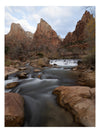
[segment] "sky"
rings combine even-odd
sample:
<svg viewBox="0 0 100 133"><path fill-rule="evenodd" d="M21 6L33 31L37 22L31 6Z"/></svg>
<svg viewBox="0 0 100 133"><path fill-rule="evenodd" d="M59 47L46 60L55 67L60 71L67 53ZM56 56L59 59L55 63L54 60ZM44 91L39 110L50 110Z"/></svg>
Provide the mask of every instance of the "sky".
<svg viewBox="0 0 100 133"><path fill-rule="evenodd" d="M75 30L75 27L77 23L81 18L84 12L85 12L85 8L82 6L5 6L5 34L7 34L10 30L11 23L19 23L25 31L29 31L33 33L36 31L37 25L40 21L41 18L43 18L47 23L51 25L52 28L56 31L57 35L60 35L62 39L63 38L67 35L68 32L71 32Z"/></svg>

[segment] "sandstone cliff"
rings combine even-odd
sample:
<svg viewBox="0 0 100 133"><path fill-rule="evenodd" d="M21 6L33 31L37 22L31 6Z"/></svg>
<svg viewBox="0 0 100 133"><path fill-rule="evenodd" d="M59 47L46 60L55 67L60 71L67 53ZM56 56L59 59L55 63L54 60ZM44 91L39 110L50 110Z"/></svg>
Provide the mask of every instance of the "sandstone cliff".
<svg viewBox="0 0 100 133"><path fill-rule="evenodd" d="M85 54L85 53L86 52L81 50L86 50L88 46L86 39L86 34L84 30L85 30L85 28L86 24L91 20L89 19L94 19L93 16L94 15L92 15L87 11L86 10L81 19L81 20L78 21L74 31L73 32L69 32L64 39L62 43L62 47L65 46L68 51L72 51L72 53Z"/></svg>
<svg viewBox="0 0 100 133"><path fill-rule="evenodd" d="M12 41L16 43L16 41L18 41L24 43L26 40L28 43L27 38L29 41L29 38L33 38L33 34L30 32L25 32L23 28L22 28L20 24L17 24L13 23L12 22L10 32L5 36L7 40L8 39L7 41L10 40L8 41ZM5 43L7 44L8 42ZM12 42L10 42L11 43L12 45ZM15 44L13 44L13 45L14 45Z"/></svg>
<svg viewBox="0 0 100 133"><path fill-rule="evenodd" d="M30 32L28 32L24 31L24 29L20 26L22 25L18 24L13 23L12 22L10 31L9 33L5 35L5 48L6 54L12 58L12 59L17 58L24 58L21 56L25 56L26 52L28 52L29 48L30 49L33 37L33 34Z"/></svg>
<svg viewBox="0 0 100 133"><path fill-rule="evenodd" d="M58 46L61 42L61 41L54 30L52 28L48 23L41 18L40 23L38 24L36 32L34 34L33 43L35 43L37 45L41 45L42 44L50 46L51 45Z"/></svg>

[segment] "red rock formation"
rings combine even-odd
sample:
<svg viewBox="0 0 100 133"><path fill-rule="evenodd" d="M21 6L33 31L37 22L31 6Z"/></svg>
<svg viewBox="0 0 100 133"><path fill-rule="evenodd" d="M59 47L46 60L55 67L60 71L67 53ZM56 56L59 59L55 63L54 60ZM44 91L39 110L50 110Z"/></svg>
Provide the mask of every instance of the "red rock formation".
<svg viewBox="0 0 100 133"><path fill-rule="evenodd" d="M18 24L12 23L11 26L10 32L6 35L5 36L5 47L9 50L7 51L10 57L13 58L21 58L18 56L23 56L20 54L26 54L25 51L26 53L29 49L33 39L33 34L30 32L25 32L23 28L22 28L20 24Z"/></svg>
<svg viewBox="0 0 100 133"><path fill-rule="evenodd" d="M93 15L91 15L87 10L83 15L80 21L78 21L75 29L72 33L69 32L66 36L63 42L63 45L68 45L70 48L70 45L74 43L76 46L76 44L80 44L84 43L85 39L86 36L85 36L84 32L85 26L89 21L92 17L93 19Z"/></svg>
<svg viewBox="0 0 100 133"><path fill-rule="evenodd" d="M18 43L24 43L24 44L29 42L27 41L31 42L29 40L31 39L33 34L29 32L25 32L23 28L22 28L20 24L18 24L12 23L11 26L10 32L5 36L6 42L5 42L7 46L8 44L8 40L10 44L10 45L14 45L14 43L18 42L16 43L20 42Z"/></svg>
<svg viewBox="0 0 100 133"><path fill-rule="evenodd" d="M40 23L38 24L36 32L34 33L33 44L36 45L42 45L43 44L48 46L52 45L50 46L58 46L61 42L61 41L54 30L53 30L49 24L41 18Z"/></svg>

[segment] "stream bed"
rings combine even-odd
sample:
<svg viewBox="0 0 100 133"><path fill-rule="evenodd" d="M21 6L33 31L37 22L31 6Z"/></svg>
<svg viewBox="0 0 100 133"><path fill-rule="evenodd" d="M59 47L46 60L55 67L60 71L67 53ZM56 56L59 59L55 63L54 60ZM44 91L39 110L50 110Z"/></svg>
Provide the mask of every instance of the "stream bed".
<svg viewBox="0 0 100 133"><path fill-rule="evenodd" d="M77 61L79 60L71 60L65 59L67 60L50 60L50 64L54 65L54 67L56 63L57 67L45 68L41 72L33 73L32 72L34 68L33 68L29 66L31 70L28 76L28 78L24 79L19 79L13 75L13 74L8 77L8 80L5 81L5 84L16 81L20 84L16 87L12 89L6 90L6 94L8 92L11 92L18 93L24 97L24 103L25 101L24 108L25 114L24 127L67 127L80 126L80 125L74 122L74 118L71 113L61 107L57 104L56 96L52 94L53 91L56 87L61 86L71 86L78 85L77 82L77 74L71 70L72 67L77 66ZM38 79L38 75L41 75L40 79L39 77Z"/></svg>

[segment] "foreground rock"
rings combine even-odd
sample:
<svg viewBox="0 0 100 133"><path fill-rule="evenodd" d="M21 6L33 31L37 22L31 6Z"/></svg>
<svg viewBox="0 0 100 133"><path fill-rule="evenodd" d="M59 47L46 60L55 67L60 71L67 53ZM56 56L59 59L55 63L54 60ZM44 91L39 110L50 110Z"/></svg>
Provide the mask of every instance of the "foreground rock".
<svg viewBox="0 0 100 133"><path fill-rule="evenodd" d="M18 84L18 82L11 82L13 83L9 83L6 85L6 89L10 89L17 86Z"/></svg>
<svg viewBox="0 0 100 133"><path fill-rule="evenodd" d="M60 86L62 87L58 87L54 90L53 94L56 94L57 95L57 99L59 104L66 109L68 109L75 117L75 121L82 124L82 125L90 127L94 127L95 125L95 90L96 89L87 87L79 86Z"/></svg>
<svg viewBox="0 0 100 133"><path fill-rule="evenodd" d="M5 126L9 127L10 126L14 127L21 126L23 125L24 119L24 101L23 96L22 98L19 94L15 93L5 93Z"/></svg>

